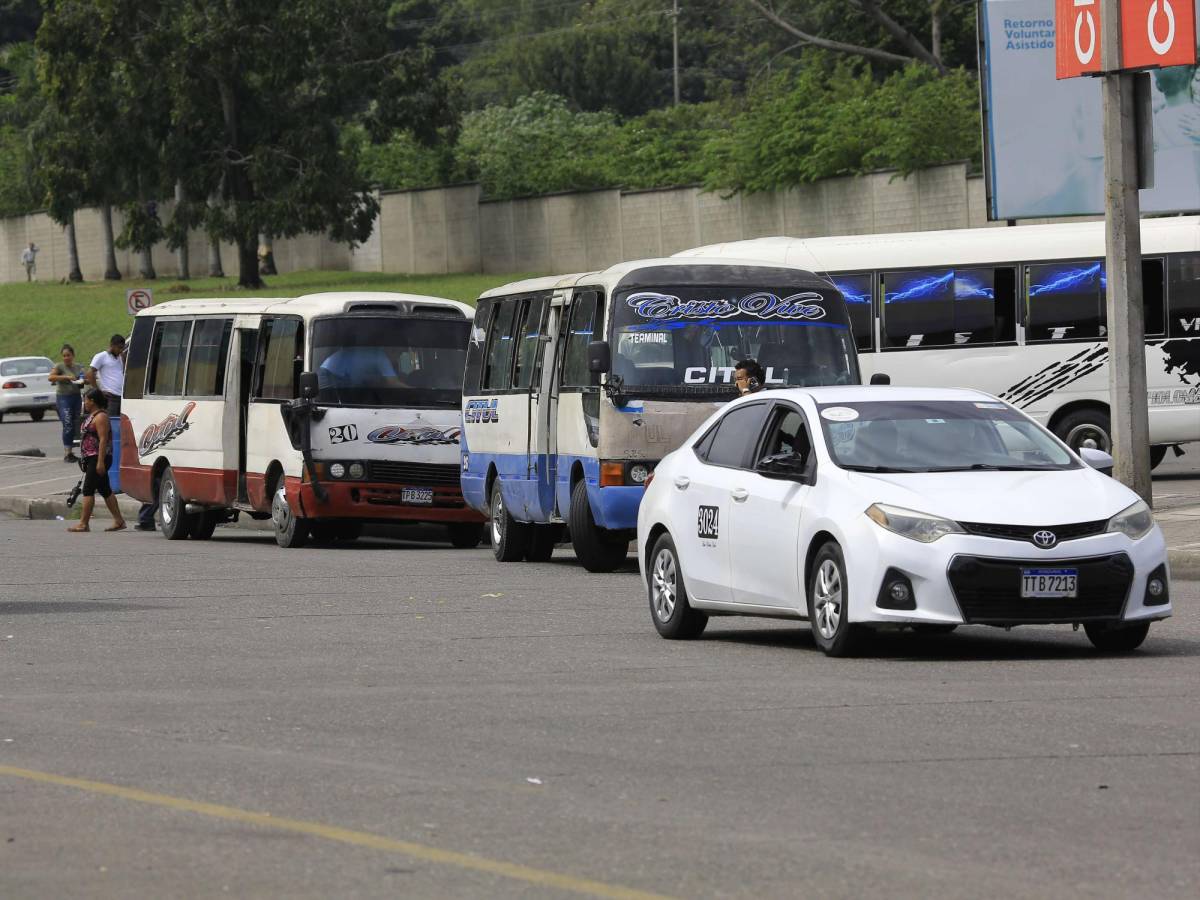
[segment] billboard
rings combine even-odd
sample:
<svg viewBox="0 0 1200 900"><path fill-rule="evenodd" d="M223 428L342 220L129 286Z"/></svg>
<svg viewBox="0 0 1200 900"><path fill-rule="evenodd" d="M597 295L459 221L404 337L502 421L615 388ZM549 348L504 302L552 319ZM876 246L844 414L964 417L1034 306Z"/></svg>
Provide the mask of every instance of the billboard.
<svg viewBox="0 0 1200 900"><path fill-rule="evenodd" d="M985 151L990 219L1001 219L1103 214L1104 205L1101 98L1098 78L1056 79L1055 0L984 0L981 16L983 54ZM1155 187L1139 192L1143 213L1200 212L1200 74L1194 65L1154 70L1151 74L1155 156Z"/></svg>

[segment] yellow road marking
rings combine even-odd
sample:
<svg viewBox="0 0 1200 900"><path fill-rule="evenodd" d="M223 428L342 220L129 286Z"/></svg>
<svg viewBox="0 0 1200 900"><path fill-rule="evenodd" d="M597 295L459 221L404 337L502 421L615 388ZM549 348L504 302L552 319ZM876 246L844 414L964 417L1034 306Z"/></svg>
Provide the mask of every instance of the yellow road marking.
<svg viewBox="0 0 1200 900"><path fill-rule="evenodd" d="M115 785L0 764L0 775L41 783L73 788L93 793L205 816L308 835L351 845L399 853L428 862L465 869L574 893L617 900L667 900L663 896L527 866L487 858L320 823L277 816Z"/></svg>

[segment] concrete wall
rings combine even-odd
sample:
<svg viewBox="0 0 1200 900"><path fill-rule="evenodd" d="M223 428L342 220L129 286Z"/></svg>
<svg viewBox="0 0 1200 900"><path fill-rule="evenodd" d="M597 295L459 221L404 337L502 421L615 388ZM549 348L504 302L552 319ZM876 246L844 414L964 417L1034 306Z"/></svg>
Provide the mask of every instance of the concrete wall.
<svg viewBox="0 0 1200 900"><path fill-rule="evenodd" d="M62 281L69 273L65 231L43 212L0 220L0 282L24 281L26 276L20 261L20 253L31 240L38 246L37 279L43 281ZM295 238L274 240L274 249L277 266L281 272L309 269L348 269L352 263L350 249L319 235L302 235ZM105 268L102 216L97 208L77 211L75 218L76 240L84 280L102 280ZM208 275L209 243L204 232L192 232L189 236L189 267L192 278ZM178 278L178 256L163 243L152 249L154 267L160 280ZM125 278L137 277L139 253L117 249L116 256L118 267ZM225 275L237 278L237 257L235 245L224 243L219 247ZM119 235L124 223L119 211L113 210L113 235ZM161 214L165 220L171 214L171 203L160 204Z"/></svg>
<svg viewBox="0 0 1200 900"><path fill-rule="evenodd" d="M724 196L693 187L648 191L608 190L560 194L503 201L484 201L477 185L385 193L380 196L381 211L370 239L354 251L315 234L275 241L275 255L280 272L321 268L394 273L443 274L460 272L509 273L560 273L598 269L623 260L667 255L696 245L780 234L801 237L991 226L987 220L985 184L961 163L922 170L904 178L889 172L831 179L778 192ZM64 231L43 214L0 220L0 281L23 280L19 251L32 239L39 247L38 278L62 280L67 273ZM84 209L76 217L77 240L85 279L96 280L104 274L100 213ZM194 233L189 243L193 276L208 273L208 246L204 234ZM156 246L153 259L160 278L177 276L176 254ZM118 251L118 263L125 276L137 275L137 254ZM236 255L232 246L221 247L226 275L236 274ZM121 230L120 215L114 212L114 230ZM162 205L164 217L170 213L170 203Z"/></svg>

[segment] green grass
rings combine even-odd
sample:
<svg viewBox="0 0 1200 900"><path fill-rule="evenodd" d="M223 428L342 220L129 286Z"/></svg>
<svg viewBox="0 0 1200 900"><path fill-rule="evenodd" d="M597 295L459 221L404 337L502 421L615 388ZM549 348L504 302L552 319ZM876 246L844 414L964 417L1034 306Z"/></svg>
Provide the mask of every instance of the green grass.
<svg viewBox="0 0 1200 900"><path fill-rule="evenodd" d="M477 275L471 274L412 276L365 272L327 271L303 271L265 278L268 287L254 293L237 288L234 278L200 278L182 282L166 278L153 281L130 280L68 284L45 282L0 284L0 356L43 355L57 360L63 342L74 345L79 362L87 363L95 353L105 348L112 333L128 334L131 320L125 310L126 291L132 287L152 288L156 302L175 299L214 297L287 297L322 291L339 290L395 291L445 297L471 303L485 290L527 276L517 275Z"/></svg>

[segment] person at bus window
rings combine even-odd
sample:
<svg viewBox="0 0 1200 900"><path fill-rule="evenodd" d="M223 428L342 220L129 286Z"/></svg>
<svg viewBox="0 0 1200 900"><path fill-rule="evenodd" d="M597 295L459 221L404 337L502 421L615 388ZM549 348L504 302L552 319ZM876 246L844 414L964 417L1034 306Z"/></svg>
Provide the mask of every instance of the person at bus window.
<svg viewBox="0 0 1200 900"><path fill-rule="evenodd" d="M365 347L345 347L337 349L322 362L318 369L318 379L321 387L363 387L372 386L385 379L398 380L400 376L383 348L369 346Z"/></svg>
<svg viewBox="0 0 1200 900"><path fill-rule="evenodd" d="M743 395L760 391L765 383L766 375L764 368L756 359L748 358L736 363L734 375L735 384L740 394Z"/></svg>
<svg viewBox="0 0 1200 900"><path fill-rule="evenodd" d="M95 388L91 388L84 394L83 405L85 416L81 429L81 450L84 475L82 490L83 497L80 522L69 528L70 532L78 533L90 531L90 520L94 509L96 492L100 494L113 519L113 524L104 530L110 532L125 530L126 524L108 480L108 470L112 463L112 435L106 394Z"/></svg>

